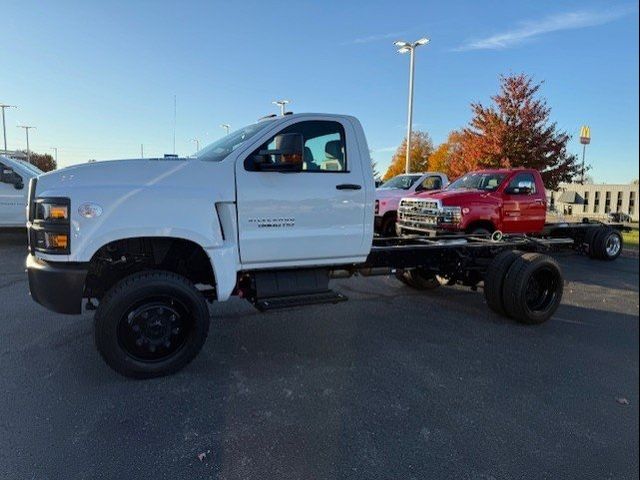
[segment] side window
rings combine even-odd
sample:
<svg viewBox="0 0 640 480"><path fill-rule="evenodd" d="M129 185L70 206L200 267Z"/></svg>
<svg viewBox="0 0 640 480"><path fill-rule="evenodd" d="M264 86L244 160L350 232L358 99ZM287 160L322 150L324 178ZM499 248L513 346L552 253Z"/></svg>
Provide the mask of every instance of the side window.
<svg viewBox="0 0 640 480"><path fill-rule="evenodd" d="M507 191L514 194L519 194L522 190L527 189L532 194L536 193L536 183L533 174L529 173L520 173L515 176L510 182L507 188Z"/></svg>
<svg viewBox="0 0 640 480"><path fill-rule="evenodd" d="M330 173L347 171L346 142L344 129L340 123L331 121L307 121L294 124L280 131L278 135L294 133L302 134L304 141L303 172L309 172ZM260 150L272 150L276 148L275 142L276 136L274 136L253 152L245 162L245 169L252 171L257 171L250 158Z"/></svg>
<svg viewBox="0 0 640 480"><path fill-rule="evenodd" d="M425 191L438 190L442 189L442 179L438 176L429 176L420 184L419 190Z"/></svg>

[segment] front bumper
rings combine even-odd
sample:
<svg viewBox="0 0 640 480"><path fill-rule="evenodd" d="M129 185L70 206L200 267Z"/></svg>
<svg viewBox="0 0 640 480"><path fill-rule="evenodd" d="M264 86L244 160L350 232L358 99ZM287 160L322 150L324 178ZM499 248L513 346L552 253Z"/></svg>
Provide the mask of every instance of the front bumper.
<svg viewBox="0 0 640 480"><path fill-rule="evenodd" d="M66 263L48 262L41 260L31 254L27 256L26 265L28 274L30 294L35 301L48 309L58 313L71 314L80 314L82 310L82 303L85 281L88 271L88 264L80 263Z"/></svg>

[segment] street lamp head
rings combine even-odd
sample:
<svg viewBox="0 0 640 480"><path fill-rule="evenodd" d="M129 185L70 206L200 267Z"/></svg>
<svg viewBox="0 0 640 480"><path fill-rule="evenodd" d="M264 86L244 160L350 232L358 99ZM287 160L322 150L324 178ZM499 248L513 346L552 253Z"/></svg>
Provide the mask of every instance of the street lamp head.
<svg viewBox="0 0 640 480"><path fill-rule="evenodd" d="M396 41L395 40L394 45L399 48L405 47L409 47L411 45L407 42L403 41Z"/></svg>
<svg viewBox="0 0 640 480"><path fill-rule="evenodd" d="M418 46L425 45L429 43L430 41L430 39L426 37L423 37L415 42L415 45Z"/></svg>
<svg viewBox="0 0 640 480"><path fill-rule="evenodd" d="M407 46L400 48L396 52L402 54L407 53L411 51L411 47Z"/></svg>

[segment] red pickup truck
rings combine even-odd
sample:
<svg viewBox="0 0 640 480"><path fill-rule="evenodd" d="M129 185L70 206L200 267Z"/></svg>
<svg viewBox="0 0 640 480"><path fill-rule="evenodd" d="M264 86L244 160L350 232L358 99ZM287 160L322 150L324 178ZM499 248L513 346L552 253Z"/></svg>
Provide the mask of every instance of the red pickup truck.
<svg viewBox="0 0 640 480"><path fill-rule="evenodd" d="M461 232L477 234L488 234L498 230L507 233L541 233L545 226L546 216L546 193L539 171L527 169L501 169L471 172L459 178L442 191L420 193L404 198L401 202L399 209L398 230L417 231L431 234Z"/></svg>

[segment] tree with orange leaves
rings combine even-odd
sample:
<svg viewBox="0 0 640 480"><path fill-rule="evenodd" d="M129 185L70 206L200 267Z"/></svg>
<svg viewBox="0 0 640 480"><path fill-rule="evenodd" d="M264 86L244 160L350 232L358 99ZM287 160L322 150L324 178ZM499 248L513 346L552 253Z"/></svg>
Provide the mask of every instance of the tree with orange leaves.
<svg viewBox="0 0 640 480"><path fill-rule="evenodd" d="M433 151L433 144L431 139L427 132L419 131L413 131L411 139L410 172L421 172L428 171L429 167L429 158ZM406 158L406 136L392 158L391 163L382 180L387 180L401 174L405 174Z"/></svg>
<svg viewBox="0 0 640 480"><path fill-rule="evenodd" d="M561 182L571 181L578 174L579 168L576 156L567 152L567 144L571 137L565 132L558 129L556 123L550 121L550 109L544 99L537 98L542 83L535 84L530 77L521 74L512 76L501 76L500 81L500 92L492 98L494 104L487 107L479 103L473 103L471 107L474 115L468 127L464 128L460 137L460 148L452 153L449 162L450 173L454 177L481 168L506 168L521 167L532 168L540 171L546 186L553 189Z"/></svg>

